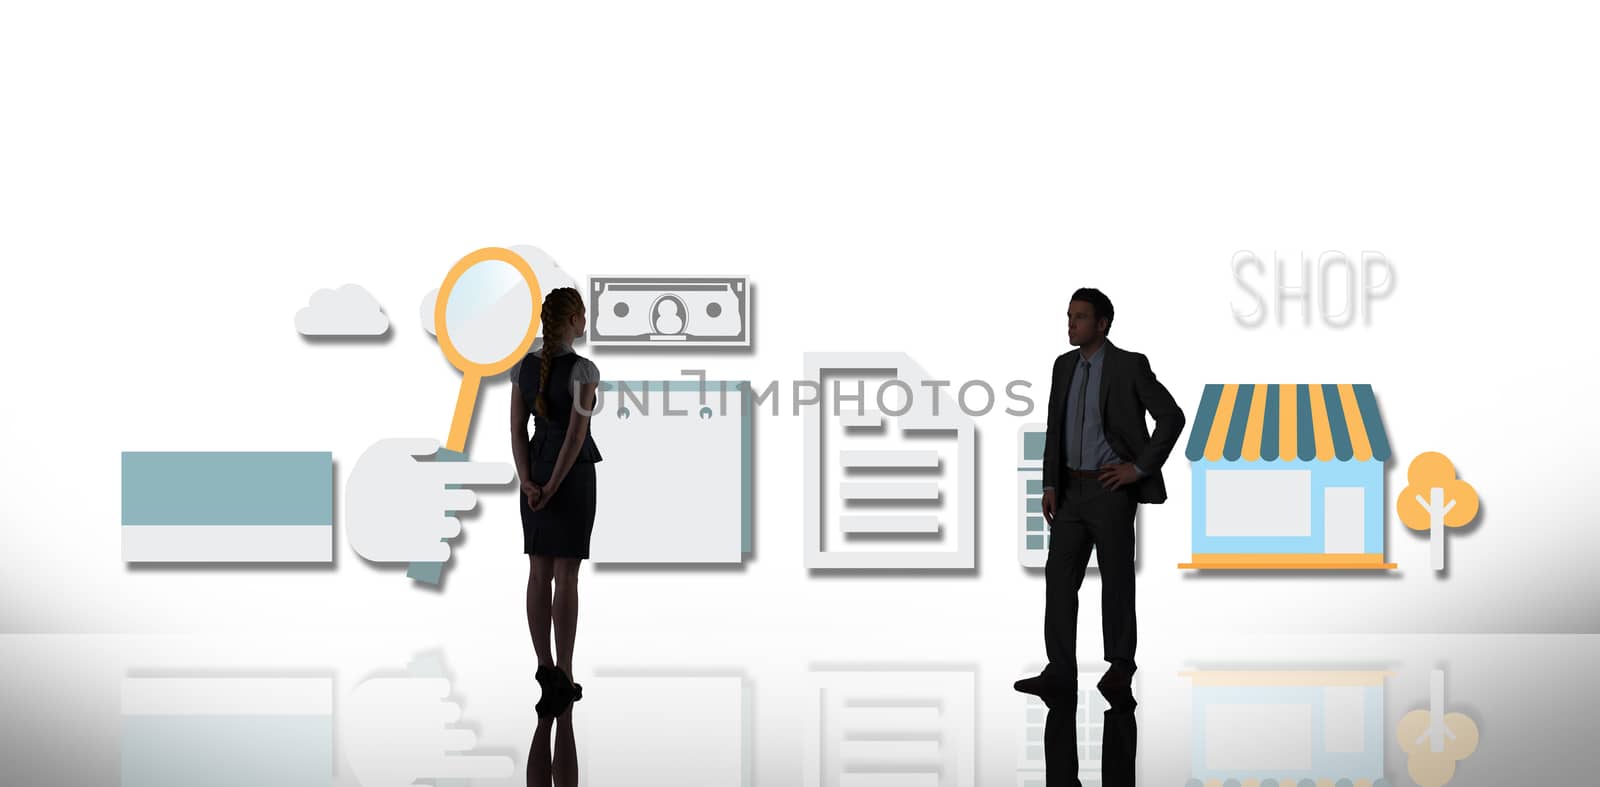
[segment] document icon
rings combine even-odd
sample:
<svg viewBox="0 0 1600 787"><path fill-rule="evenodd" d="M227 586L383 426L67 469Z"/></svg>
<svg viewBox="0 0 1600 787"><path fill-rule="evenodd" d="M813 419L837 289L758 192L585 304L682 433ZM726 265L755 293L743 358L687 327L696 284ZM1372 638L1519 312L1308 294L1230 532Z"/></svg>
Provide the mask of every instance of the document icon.
<svg viewBox="0 0 1600 787"><path fill-rule="evenodd" d="M805 562L811 569L969 569L975 566L975 424L943 389L950 381L931 380L907 354L891 352L839 352L805 354L807 379L818 383L817 403L806 408Z"/></svg>
<svg viewBox="0 0 1600 787"><path fill-rule="evenodd" d="M971 666L922 665L844 665L812 667L814 694L807 703L806 736L802 784L806 787L867 787L873 785L914 785L918 787L956 787L976 784L976 673Z"/></svg>

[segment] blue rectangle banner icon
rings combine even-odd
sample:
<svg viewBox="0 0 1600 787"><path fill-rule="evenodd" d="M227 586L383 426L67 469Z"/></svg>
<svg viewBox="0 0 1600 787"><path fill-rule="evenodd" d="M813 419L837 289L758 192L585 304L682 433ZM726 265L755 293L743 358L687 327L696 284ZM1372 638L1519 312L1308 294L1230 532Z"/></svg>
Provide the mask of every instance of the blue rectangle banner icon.
<svg viewBox="0 0 1600 787"><path fill-rule="evenodd" d="M122 681L121 744L121 787L204 787L223 783L243 787L330 787L334 784L333 679L326 677L217 676L127 677Z"/></svg>
<svg viewBox="0 0 1600 787"><path fill-rule="evenodd" d="M332 452L128 452L122 452L122 550L124 562L213 562L292 563L333 562L333 479Z"/></svg>

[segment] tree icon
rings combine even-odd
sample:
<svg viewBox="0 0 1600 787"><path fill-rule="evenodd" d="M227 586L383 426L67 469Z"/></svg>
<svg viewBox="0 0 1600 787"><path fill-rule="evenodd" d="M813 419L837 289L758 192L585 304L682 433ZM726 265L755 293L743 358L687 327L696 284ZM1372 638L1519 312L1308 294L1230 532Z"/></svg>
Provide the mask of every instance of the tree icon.
<svg viewBox="0 0 1600 787"><path fill-rule="evenodd" d="M1431 563L1433 570L1442 571L1445 567L1444 544L1444 527L1463 527L1475 517L1479 508L1479 497L1472 486L1456 478L1453 463L1443 453L1426 451L1413 459L1407 471L1408 485L1398 494L1397 511L1403 524L1413 530L1430 532Z"/></svg>
<svg viewBox="0 0 1600 787"><path fill-rule="evenodd" d="M1408 757L1408 773L1421 787L1441 787L1454 777L1457 763L1475 752L1479 742L1479 731L1473 719L1464 713L1445 713L1444 708L1444 674L1442 670L1433 670L1430 675L1430 708L1411 711L1402 718L1397 728L1398 741Z"/></svg>

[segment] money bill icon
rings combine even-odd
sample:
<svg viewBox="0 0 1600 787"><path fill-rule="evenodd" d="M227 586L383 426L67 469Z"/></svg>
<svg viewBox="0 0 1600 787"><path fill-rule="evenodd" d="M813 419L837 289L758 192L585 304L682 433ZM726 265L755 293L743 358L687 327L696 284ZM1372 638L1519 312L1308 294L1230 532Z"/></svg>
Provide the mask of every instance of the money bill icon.
<svg viewBox="0 0 1600 787"><path fill-rule="evenodd" d="M747 276L683 276L661 277L623 276L591 276L589 280L590 300L590 327L588 340L595 345L645 347L684 345L750 347L750 302Z"/></svg>

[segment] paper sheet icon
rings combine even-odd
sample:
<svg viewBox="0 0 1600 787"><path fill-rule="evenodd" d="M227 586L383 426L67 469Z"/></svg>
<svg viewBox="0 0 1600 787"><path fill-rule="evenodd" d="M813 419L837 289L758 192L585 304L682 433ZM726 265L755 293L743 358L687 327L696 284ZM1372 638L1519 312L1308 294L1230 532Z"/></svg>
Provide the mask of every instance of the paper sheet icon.
<svg viewBox="0 0 1600 787"><path fill-rule="evenodd" d="M753 689L750 680L738 670L666 668L654 669L605 668L585 681L585 697L572 716L583 784L592 787L633 787L637 785L692 785L696 787L748 787L754 783Z"/></svg>
<svg viewBox="0 0 1600 787"><path fill-rule="evenodd" d="M602 380L590 428L604 458L597 466L596 520L591 539L591 559L597 563L740 563L753 546L753 426L746 381L606 381Z"/></svg>
<svg viewBox="0 0 1600 787"><path fill-rule="evenodd" d="M975 424L946 392L923 384L929 377L903 352L806 353L806 379L818 381L820 403L806 407L805 504L805 559L808 569L967 569L975 566Z"/></svg>
<svg viewBox="0 0 1600 787"><path fill-rule="evenodd" d="M914 785L918 787L959 787L976 784L976 676L972 667L931 665L840 665L815 667L811 673L814 696L808 701L801 785L808 787L874 787L878 785Z"/></svg>

